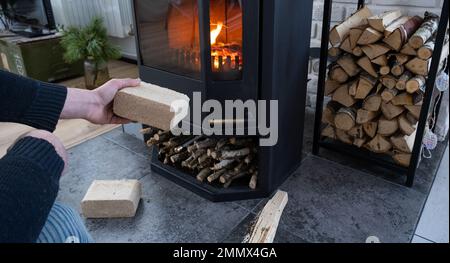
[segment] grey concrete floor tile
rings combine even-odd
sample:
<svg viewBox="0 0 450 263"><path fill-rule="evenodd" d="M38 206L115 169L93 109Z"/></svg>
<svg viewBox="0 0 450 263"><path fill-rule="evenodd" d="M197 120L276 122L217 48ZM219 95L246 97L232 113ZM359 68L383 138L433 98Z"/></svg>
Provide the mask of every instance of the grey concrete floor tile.
<svg viewBox="0 0 450 263"><path fill-rule="evenodd" d="M363 243L370 236L377 236L383 243L402 242L409 242L412 238L419 213L425 198L419 193L411 189L393 184L386 181L320 158L311 156L303 162L298 172L285 183L281 188L289 193L289 201L281 219L281 224L290 232L309 242L320 243L326 242Z"/></svg>
<svg viewBox="0 0 450 263"><path fill-rule="evenodd" d="M137 216L133 219L101 220L87 220L87 226L96 241L110 243L123 242L221 242L231 231L249 212L234 203L213 203L201 198L165 179L157 175L149 175L142 179L143 196Z"/></svg>
<svg viewBox="0 0 450 263"><path fill-rule="evenodd" d="M233 230L223 241L225 243L242 243L245 237L248 233L251 226L256 219L256 214L250 214L237 226ZM307 243L303 239L293 234L285 229L283 225L279 225L275 236L274 243Z"/></svg>
<svg viewBox="0 0 450 263"><path fill-rule="evenodd" d="M116 144L101 137L97 137L74 148L68 151L69 157L69 166L66 172L61 179L60 184L60 190L58 200L66 204L71 205L74 209L80 210L80 202L84 196L88 188L93 181L97 179L104 180L127 179L139 179L150 173L150 162L145 158L121 147Z"/></svg>
<svg viewBox="0 0 450 263"><path fill-rule="evenodd" d="M129 134L127 134L123 132L122 128L117 128L110 132L103 135L102 136L102 137L115 143L124 148L134 152L150 160L151 156L151 151L149 147L147 147L143 141Z"/></svg>
<svg viewBox="0 0 450 263"><path fill-rule="evenodd" d="M432 242L429 240L428 240L416 235L415 234L411 242L411 243L420 244L431 244L434 242Z"/></svg>
<svg viewBox="0 0 450 263"><path fill-rule="evenodd" d="M449 243L449 150L447 149L438 172L434 183L423 212L416 231L416 234L437 243Z"/></svg>

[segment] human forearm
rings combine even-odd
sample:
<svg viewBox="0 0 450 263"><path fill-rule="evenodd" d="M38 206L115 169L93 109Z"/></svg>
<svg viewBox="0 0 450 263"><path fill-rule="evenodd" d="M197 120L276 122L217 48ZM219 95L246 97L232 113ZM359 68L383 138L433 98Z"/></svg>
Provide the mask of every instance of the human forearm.
<svg viewBox="0 0 450 263"><path fill-rule="evenodd" d="M85 119L96 124L123 124L128 122L128 121L113 114L113 101L116 94L120 89L128 87L136 86L140 84L140 80L130 79L114 79L97 89L92 91L76 89L68 89L67 96L64 107L61 114L61 119Z"/></svg>
<svg viewBox="0 0 450 263"><path fill-rule="evenodd" d="M5 157L0 160L0 243L7 242L19 242L34 243L46 221L49 212L56 198L59 186L59 180L64 168L64 162L60 152L56 149L59 143L52 139L50 133L41 131L30 134L21 139L10 149Z"/></svg>
<svg viewBox="0 0 450 263"><path fill-rule="evenodd" d="M41 82L0 70L0 122L15 122L25 124L40 129L51 131L55 129L57 123L66 98L67 91L65 87L59 85Z"/></svg>

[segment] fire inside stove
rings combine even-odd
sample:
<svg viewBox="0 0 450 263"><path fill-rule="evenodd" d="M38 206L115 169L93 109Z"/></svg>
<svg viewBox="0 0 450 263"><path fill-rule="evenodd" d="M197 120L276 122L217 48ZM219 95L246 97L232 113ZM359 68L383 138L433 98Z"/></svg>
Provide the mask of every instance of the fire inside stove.
<svg viewBox="0 0 450 263"><path fill-rule="evenodd" d="M137 2L137 7L141 52L144 65L197 79L201 78L202 61L201 56L202 52L200 40L200 26L198 0L159 0L149 1L143 0ZM210 0L210 21L206 26L210 25L210 43L211 51L211 71L213 80L238 80L242 79L243 61L242 47L243 39L243 20L241 0Z"/></svg>
<svg viewBox="0 0 450 263"><path fill-rule="evenodd" d="M220 0L218 1L211 1L210 6L211 57L211 64L213 75L215 80L236 80L242 77L243 60L242 57L242 10L240 1L236 0Z"/></svg>

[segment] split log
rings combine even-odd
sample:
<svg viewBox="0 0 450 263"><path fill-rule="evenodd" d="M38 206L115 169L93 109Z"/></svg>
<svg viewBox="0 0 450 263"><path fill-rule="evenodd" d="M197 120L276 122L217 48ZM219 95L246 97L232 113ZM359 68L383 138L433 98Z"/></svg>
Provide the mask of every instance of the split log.
<svg viewBox="0 0 450 263"><path fill-rule="evenodd" d="M380 79L381 83L386 87L390 89L394 89L395 88L397 83L397 80L394 76L390 75L385 75L387 76L382 76Z"/></svg>
<svg viewBox="0 0 450 263"><path fill-rule="evenodd" d="M203 136L197 136L191 139L179 146L175 148L175 152L178 153L183 152L181 151L187 150L188 147L194 145L195 142L204 138Z"/></svg>
<svg viewBox="0 0 450 263"><path fill-rule="evenodd" d="M333 101L339 102L340 104L344 106L349 107L353 106L356 102L356 101L354 97L350 96L349 92L349 88L348 84L344 84L334 92L333 97L332 96Z"/></svg>
<svg viewBox="0 0 450 263"><path fill-rule="evenodd" d="M392 103L396 106L413 105L414 105L414 99L412 95L407 93L408 92L404 92L396 96L392 99Z"/></svg>
<svg viewBox="0 0 450 263"><path fill-rule="evenodd" d="M334 101L330 101L324 109L323 111L322 118L322 122L334 126L335 117L337 113L342 106L338 103Z"/></svg>
<svg viewBox="0 0 450 263"><path fill-rule="evenodd" d="M266 243L273 243L276 233L281 216L286 205L288 201L288 194L282 191L278 191L275 195L266 205L258 217L255 225L252 229L250 235L245 238L243 243L257 243L261 244Z"/></svg>
<svg viewBox="0 0 450 263"><path fill-rule="evenodd" d="M153 138L151 138L146 142L148 143L146 143L148 147L150 147L155 145L159 142Z"/></svg>
<svg viewBox="0 0 450 263"><path fill-rule="evenodd" d="M349 33L351 29L362 25L367 24L367 18L373 16L371 11L366 7L364 7L360 9L355 13L340 24L334 27L333 28L330 33L330 43L334 46L335 46L342 42L344 39Z"/></svg>
<svg viewBox="0 0 450 263"><path fill-rule="evenodd" d="M406 22L412 18L409 16L403 16L399 18L391 23L390 25L386 27L384 33L385 37L386 37L390 36L393 32Z"/></svg>
<svg viewBox="0 0 450 263"><path fill-rule="evenodd" d="M427 60L424 60L416 57L409 61L405 66L408 70L417 75L427 76L428 75L431 59Z"/></svg>
<svg viewBox="0 0 450 263"><path fill-rule="evenodd" d="M326 80L325 85L325 96L328 96L333 93L336 89L340 87L341 85L338 81L332 80Z"/></svg>
<svg viewBox="0 0 450 263"><path fill-rule="evenodd" d="M356 96L357 92L358 85L358 81L354 81L351 85L350 83L349 92L349 94L354 97Z"/></svg>
<svg viewBox="0 0 450 263"><path fill-rule="evenodd" d="M216 171L207 177L207 181L210 183L211 183L219 179L222 175L226 173L228 171L225 169L220 170Z"/></svg>
<svg viewBox="0 0 450 263"><path fill-rule="evenodd" d="M355 49L357 45L357 43L362 34L367 27L367 25L363 25L363 26L356 27L351 29L349 35L350 47L351 49Z"/></svg>
<svg viewBox="0 0 450 263"><path fill-rule="evenodd" d="M365 57L360 58L357 62L358 65L368 73L372 76L376 78L378 77L378 74L371 61L367 56L363 56Z"/></svg>
<svg viewBox="0 0 450 263"><path fill-rule="evenodd" d="M411 72L407 71L405 71L402 76L400 76L399 80L398 80L396 85L396 89L401 90L401 91L406 90L406 84L413 76L413 74Z"/></svg>
<svg viewBox="0 0 450 263"><path fill-rule="evenodd" d="M374 64L381 66L388 66L388 60L386 55L382 55L370 61Z"/></svg>
<svg viewBox="0 0 450 263"><path fill-rule="evenodd" d="M363 109L369 111L373 111L375 112L380 110L382 99L380 95L375 93L375 94L370 95L364 100L363 105Z"/></svg>
<svg viewBox="0 0 450 263"><path fill-rule="evenodd" d="M408 21L401 25L396 29L395 29L393 33L383 40L383 42L387 44L393 49L397 51L400 51L403 46L408 40L415 31L419 28L423 21L422 17L416 16L415 16L411 18Z"/></svg>
<svg viewBox="0 0 450 263"><path fill-rule="evenodd" d="M222 160L222 161L214 165L215 166L211 169L214 170L216 170L214 171L225 169L231 166L235 161L236 160Z"/></svg>
<svg viewBox="0 0 450 263"><path fill-rule="evenodd" d="M197 160L200 166L204 166L205 163L209 163L207 162L211 159L210 158L207 154L206 151L204 154L200 156Z"/></svg>
<svg viewBox="0 0 450 263"><path fill-rule="evenodd" d="M416 126L418 122L418 118L417 120L409 111L406 113L406 117L407 119L412 125Z"/></svg>
<svg viewBox="0 0 450 263"><path fill-rule="evenodd" d="M384 36L383 34L376 30L370 27L369 27L365 29L365 30L362 34L357 43L359 45L366 45L375 43L382 39Z"/></svg>
<svg viewBox="0 0 450 263"><path fill-rule="evenodd" d="M208 139L201 141L199 141L195 142L196 149L199 150L206 149L215 146L217 144L217 140L209 138Z"/></svg>
<svg viewBox="0 0 450 263"><path fill-rule="evenodd" d="M421 90L425 86L426 82L426 81L425 77L419 75L415 77L406 82L406 91L411 94L413 94Z"/></svg>
<svg viewBox="0 0 450 263"><path fill-rule="evenodd" d="M182 167L186 167L187 168L194 162L196 162L196 159L191 156L188 159L184 160L181 164Z"/></svg>
<svg viewBox="0 0 450 263"><path fill-rule="evenodd" d="M339 47L339 49L344 51L348 53L352 53L353 52L353 48L351 47L350 38L351 37L349 37L345 38L342 42Z"/></svg>
<svg viewBox="0 0 450 263"><path fill-rule="evenodd" d="M359 148L363 147L366 144L367 140L366 138L355 138L353 144L355 146Z"/></svg>
<svg viewBox="0 0 450 263"><path fill-rule="evenodd" d="M364 55L364 53L361 48L361 47L358 46L354 48L352 52L353 54L354 55L358 57L360 57Z"/></svg>
<svg viewBox="0 0 450 263"><path fill-rule="evenodd" d="M374 78L367 74L361 74L359 80L357 90L355 97L355 99L365 99L370 93L374 88L377 82L377 79Z"/></svg>
<svg viewBox="0 0 450 263"><path fill-rule="evenodd" d="M407 55L399 53L394 53L396 54L390 54L388 57L388 59L393 59L396 63L400 65L404 65L406 63L410 60L410 57Z"/></svg>
<svg viewBox="0 0 450 263"><path fill-rule="evenodd" d="M195 159L197 159L204 155L205 153L206 155L207 150L205 149L199 149L195 150L194 152L192 152L191 156Z"/></svg>
<svg viewBox="0 0 450 263"><path fill-rule="evenodd" d="M204 182L211 173L211 169L209 168L204 168L204 169L200 171L198 175L196 177L199 182Z"/></svg>
<svg viewBox="0 0 450 263"><path fill-rule="evenodd" d="M255 190L257 187L258 176L258 172L256 172L252 174L251 179L249 183L249 188L253 190Z"/></svg>
<svg viewBox="0 0 450 263"><path fill-rule="evenodd" d="M399 10L395 10L397 11L391 11L383 12L382 14L375 16L370 17L368 20L369 25L378 31L384 33L385 29L396 20L402 16L402 12Z"/></svg>
<svg viewBox="0 0 450 263"><path fill-rule="evenodd" d="M345 131L338 129L336 129L336 136L341 142L352 145L353 143L353 138Z"/></svg>
<svg viewBox="0 0 450 263"><path fill-rule="evenodd" d="M388 120L382 117L382 118L379 119L378 124L378 129L377 133L380 135L387 137L391 136L392 135L397 132L399 128L397 119Z"/></svg>
<svg viewBox="0 0 450 263"><path fill-rule="evenodd" d="M390 66L387 65L385 66L380 67L380 71L379 69L381 75L384 76L389 75L391 71L391 70Z"/></svg>
<svg viewBox="0 0 450 263"><path fill-rule="evenodd" d="M383 44L369 44L371 45L363 46L361 48L366 55L372 60L380 56L385 54L390 51L390 49L387 45Z"/></svg>
<svg viewBox="0 0 450 263"><path fill-rule="evenodd" d="M411 47L415 49L417 49L423 46L427 40L428 40L434 35L438 28L439 20L439 16L430 12L426 12L424 21L414 34L410 37L408 42Z"/></svg>
<svg viewBox="0 0 450 263"><path fill-rule="evenodd" d="M333 139L336 139L336 135L334 127L330 125L329 125L324 129L322 131L321 136Z"/></svg>
<svg viewBox="0 0 450 263"><path fill-rule="evenodd" d="M368 122L362 125L365 133L370 137L373 138L376 136L378 128L378 122Z"/></svg>
<svg viewBox="0 0 450 263"><path fill-rule="evenodd" d="M400 51L401 54L403 54L411 56L417 56L417 51L411 47L407 42L402 48Z"/></svg>
<svg viewBox="0 0 450 263"><path fill-rule="evenodd" d="M162 143L168 141L172 136L171 131L164 131L166 132L161 132L157 133L154 135L154 139L160 143Z"/></svg>
<svg viewBox="0 0 450 263"><path fill-rule="evenodd" d="M405 108L400 106L396 106L389 102L389 103L382 102L381 109L383 114L386 119L391 120L397 117L405 111Z"/></svg>
<svg viewBox="0 0 450 263"><path fill-rule="evenodd" d="M391 70L392 75L397 76L395 77L400 77L404 72L405 71L405 67L401 64L396 62L392 67Z"/></svg>
<svg viewBox="0 0 450 263"><path fill-rule="evenodd" d="M378 112L368 111L363 109L359 109L357 112L357 116L356 121L357 124L364 124L369 122L376 118L378 116Z"/></svg>
<svg viewBox="0 0 450 263"><path fill-rule="evenodd" d="M355 62L351 55L345 55L341 57L341 58L337 60L337 64L351 77L353 77L359 74L360 73L360 69L356 63Z"/></svg>
<svg viewBox="0 0 450 263"><path fill-rule="evenodd" d="M399 92L397 89L393 88L393 89L388 88L384 90L381 95L382 100L386 103L392 101Z"/></svg>
<svg viewBox="0 0 450 263"><path fill-rule="evenodd" d="M412 155L410 154L402 153L398 153L394 155L393 158L395 162L396 163L405 167L409 167L410 165L411 157Z"/></svg>
<svg viewBox="0 0 450 263"><path fill-rule="evenodd" d="M420 47L417 52L417 57L418 57L423 60L427 60L431 58L432 57L435 45L435 39L431 39L425 43L424 46Z"/></svg>
<svg viewBox="0 0 450 263"><path fill-rule="evenodd" d="M235 173L238 173L242 171L245 171L248 166L244 161L242 161L233 169Z"/></svg>
<svg viewBox="0 0 450 263"><path fill-rule="evenodd" d="M225 138L223 138L219 140L215 148L213 149L217 150L221 150L224 147L229 143L229 139Z"/></svg>
<svg viewBox="0 0 450 263"><path fill-rule="evenodd" d="M355 125L356 123L356 113L355 109L351 108L341 108L337 114L336 114L334 122L335 123L335 127L342 130L347 131L351 130Z"/></svg>
<svg viewBox="0 0 450 263"><path fill-rule="evenodd" d="M335 64L333 65L332 65L330 70L329 72L329 76L331 80L334 80L340 83L344 83L348 81L349 77L349 75L345 72L343 68L336 64Z"/></svg>
<svg viewBox="0 0 450 263"><path fill-rule="evenodd" d="M392 136L391 138L391 142L394 148L399 150L405 153L412 153L413 148L414 146L416 135L416 131L414 131L412 135L408 136L409 135L404 135Z"/></svg>
<svg viewBox="0 0 450 263"><path fill-rule="evenodd" d="M178 163L182 161L187 159L188 158L190 154L186 151L184 152L182 152L171 156L170 158L173 164L174 163Z"/></svg>
<svg viewBox="0 0 450 263"><path fill-rule="evenodd" d="M408 119L406 114L402 114L402 115L398 117L398 124L400 131L405 135L411 136L416 130L416 128Z"/></svg>
<svg viewBox="0 0 450 263"><path fill-rule="evenodd" d="M342 53L341 49L340 49L336 47L331 47L328 52L328 55L333 58L335 58L339 57Z"/></svg>
<svg viewBox="0 0 450 263"><path fill-rule="evenodd" d="M380 153L380 154L389 152L392 148L392 144L384 137L378 134L366 145L369 150L376 153Z"/></svg>
<svg viewBox="0 0 450 263"><path fill-rule="evenodd" d="M365 135L364 129L362 125L357 125L359 126L354 126L352 129L347 132L348 134L349 135L355 138L362 139L366 136Z"/></svg>
<svg viewBox="0 0 450 263"><path fill-rule="evenodd" d="M412 117L413 117L417 120L421 119L420 118L421 111L422 107L421 105L416 105L410 106L408 105L404 107L408 110Z"/></svg>
<svg viewBox="0 0 450 263"><path fill-rule="evenodd" d="M421 105L423 104L424 96L425 94L423 90L420 90L419 92L412 94L411 93L412 100L412 104L410 105Z"/></svg>
<svg viewBox="0 0 450 263"><path fill-rule="evenodd" d="M250 154L251 152L250 148L242 148L244 149L229 151L222 151L220 155L220 158L223 159L234 159L244 157Z"/></svg>

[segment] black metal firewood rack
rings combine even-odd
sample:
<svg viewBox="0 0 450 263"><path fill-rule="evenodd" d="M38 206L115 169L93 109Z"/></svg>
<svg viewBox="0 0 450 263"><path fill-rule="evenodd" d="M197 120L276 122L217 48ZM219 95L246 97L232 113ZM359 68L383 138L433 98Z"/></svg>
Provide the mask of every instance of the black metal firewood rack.
<svg viewBox="0 0 450 263"><path fill-rule="evenodd" d="M321 135L325 84L327 71L329 40L330 22L333 0L324 0L324 7L322 39L320 51L320 63L315 121L314 129L313 154L318 155L321 148L322 148L343 154L359 160L365 161L380 167L388 169L400 175L406 175L406 180L405 185L409 187L413 186L417 168L420 162L420 158L423 138L430 111L430 107L432 103L435 84L437 73L438 75L441 54L443 49L449 16L449 0L444 0L441 13L436 39L435 47L426 85L426 91L424 97L421 113L417 128L417 132L409 167L404 167L397 164L383 155L370 152L370 151L341 143L336 140L331 141L323 139ZM364 0L358 0L358 9L362 8L365 4Z"/></svg>

